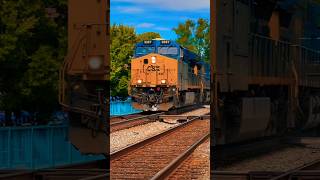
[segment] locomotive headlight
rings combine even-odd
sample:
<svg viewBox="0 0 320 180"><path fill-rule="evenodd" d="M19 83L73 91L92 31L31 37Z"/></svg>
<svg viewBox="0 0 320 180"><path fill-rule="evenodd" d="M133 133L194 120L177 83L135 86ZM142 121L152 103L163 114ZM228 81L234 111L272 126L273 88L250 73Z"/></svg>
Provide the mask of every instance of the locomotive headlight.
<svg viewBox="0 0 320 180"><path fill-rule="evenodd" d="M153 56L151 58L153 64L157 63L156 62L156 58L157 57Z"/></svg>
<svg viewBox="0 0 320 180"><path fill-rule="evenodd" d="M90 68L90 69L95 70L100 69L103 64L103 58L100 56L94 56L90 58L88 63Z"/></svg>
<svg viewBox="0 0 320 180"><path fill-rule="evenodd" d="M141 84L142 82L143 81L139 79L137 82L139 83L137 84Z"/></svg>
<svg viewBox="0 0 320 180"><path fill-rule="evenodd" d="M166 80L161 80L161 83L164 84L166 83Z"/></svg>

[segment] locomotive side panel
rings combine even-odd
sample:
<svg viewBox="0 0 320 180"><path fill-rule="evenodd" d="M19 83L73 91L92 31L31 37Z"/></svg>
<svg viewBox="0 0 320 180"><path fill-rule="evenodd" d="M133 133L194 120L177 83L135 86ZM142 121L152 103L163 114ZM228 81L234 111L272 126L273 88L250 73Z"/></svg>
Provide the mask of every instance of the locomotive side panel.
<svg viewBox="0 0 320 180"><path fill-rule="evenodd" d="M318 51L312 50L304 47L294 46L293 48L293 52L295 56L295 66L299 81L299 86L307 87L320 88L320 79L319 81L320 76L319 71L320 73L320 52Z"/></svg>
<svg viewBox="0 0 320 180"><path fill-rule="evenodd" d="M216 43L220 45L217 46L217 62L216 66L218 83L220 88L220 92L225 92L241 90L248 90L248 64L249 40L248 40L250 25L248 19L250 19L250 14L249 3L245 1L226 1L220 4L218 3L221 9L218 13L223 13L223 15L218 14L219 18L217 24L220 25L215 27L220 34L217 37Z"/></svg>
<svg viewBox="0 0 320 180"><path fill-rule="evenodd" d="M216 10L217 16L217 22L214 21L210 23L213 24L215 29L216 29L217 34L216 39L212 40L216 47L216 60L213 71L216 71L217 84L219 84L220 91L222 92L226 92L230 89L229 88L227 77L227 62L226 51L224 46L228 43L226 42L227 38L230 42L231 41L232 33L232 24L233 18L232 20L233 1L230 0L222 2L220 1L216 1L217 11ZM213 18L210 19L213 20Z"/></svg>
<svg viewBox="0 0 320 180"><path fill-rule="evenodd" d="M233 12L234 16L233 25L233 38L232 45L229 45L227 41L225 52L227 52L226 56L227 64L227 68L229 65L228 74L230 81L230 90L232 91L236 90L244 91L248 89L248 75L249 65L248 67L249 61L249 38L250 21L248 21L250 18L250 5L248 1L234 1L234 8ZM231 49L231 55L228 54L229 49Z"/></svg>
<svg viewBox="0 0 320 180"><path fill-rule="evenodd" d="M188 90L188 71L189 65L185 62L180 60L179 62L178 69L178 73L179 71L178 76L179 79L178 84L178 90L180 91L184 91Z"/></svg>

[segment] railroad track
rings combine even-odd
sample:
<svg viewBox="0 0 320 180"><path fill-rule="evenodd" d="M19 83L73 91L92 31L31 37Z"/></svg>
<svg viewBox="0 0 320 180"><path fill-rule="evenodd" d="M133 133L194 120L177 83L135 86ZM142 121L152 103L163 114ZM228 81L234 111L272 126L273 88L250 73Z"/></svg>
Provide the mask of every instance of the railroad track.
<svg viewBox="0 0 320 180"><path fill-rule="evenodd" d="M145 112L134 114L122 116L115 116L110 118L110 132L114 132L120 130L130 128L136 126L141 125L159 120L170 117L174 117L179 118L179 114L194 110L201 107L202 106L196 105L194 106L188 106L184 108L181 108L177 109L167 112ZM183 118L186 116L182 116ZM150 113L148 114L145 113Z"/></svg>
<svg viewBox="0 0 320 180"><path fill-rule="evenodd" d="M109 171L107 167L109 163L107 160L100 160L84 163L58 167L51 169L45 169L33 171L21 170L4 170L0 171L0 180L106 180L109 176Z"/></svg>
<svg viewBox="0 0 320 180"><path fill-rule="evenodd" d="M209 137L209 119L201 120L200 117L195 117L183 123L164 132L140 142L112 153L110 157L111 165L110 177L116 179L125 179L129 177L135 179L163 179L172 173L183 161L187 157L192 153L195 148Z"/></svg>
<svg viewBox="0 0 320 180"><path fill-rule="evenodd" d="M320 159L318 159L314 161L299 167L288 171L277 176L272 178L271 180L278 180L297 179L320 179Z"/></svg>
<svg viewBox="0 0 320 180"><path fill-rule="evenodd" d="M320 179L320 159L318 159L311 162L305 164L296 168L286 171L249 171L245 172L223 171L211 171L211 176L213 179L222 180L226 179L231 180L248 180L246 179L255 180L288 180L309 179Z"/></svg>
<svg viewBox="0 0 320 180"><path fill-rule="evenodd" d="M113 132L120 130L125 129L139 125L140 125L156 121L158 116L161 115L165 114L163 112L161 113L156 113L148 115L138 114L125 116L117 117L111 117L110 121L110 131Z"/></svg>
<svg viewBox="0 0 320 180"><path fill-rule="evenodd" d="M236 163L249 158L253 158L276 150L287 147L290 147L290 145L286 143L287 139L286 137L266 137L268 138L263 138L249 141L247 142L231 144L226 145L216 146L215 148L211 149L215 155L213 158L214 160L214 166L220 169L222 169L226 166L228 166L234 163Z"/></svg>

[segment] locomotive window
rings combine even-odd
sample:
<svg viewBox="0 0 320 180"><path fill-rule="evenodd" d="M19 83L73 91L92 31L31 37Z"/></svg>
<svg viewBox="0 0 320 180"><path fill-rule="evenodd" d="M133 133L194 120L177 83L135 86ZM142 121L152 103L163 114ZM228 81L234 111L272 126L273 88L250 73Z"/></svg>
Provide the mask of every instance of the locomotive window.
<svg viewBox="0 0 320 180"><path fill-rule="evenodd" d="M136 54L140 55L144 55L149 54L155 52L155 48L153 47L137 47L136 50Z"/></svg>
<svg viewBox="0 0 320 180"><path fill-rule="evenodd" d="M178 48L176 47L160 47L158 48L158 52L159 54L168 55L177 55L178 53Z"/></svg>
<svg viewBox="0 0 320 180"><path fill-rule="evenodd" d="M148 59L144 59L144 64L148 64Z"/></svg>

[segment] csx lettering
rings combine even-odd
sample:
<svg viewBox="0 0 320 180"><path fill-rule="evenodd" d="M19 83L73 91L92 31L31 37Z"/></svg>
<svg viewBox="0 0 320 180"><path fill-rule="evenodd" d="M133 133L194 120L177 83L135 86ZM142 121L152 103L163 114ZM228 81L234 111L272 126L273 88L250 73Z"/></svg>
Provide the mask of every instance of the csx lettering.
<svg viewBox="0 0 320 180"><path fill-rule="evenodd" d="M149 66L148 66L146 70L149 71L160 71L160 66L155 66L151 65Z"/></svg>

